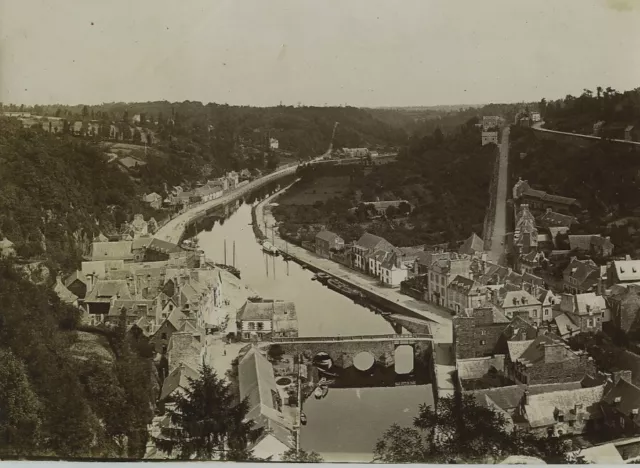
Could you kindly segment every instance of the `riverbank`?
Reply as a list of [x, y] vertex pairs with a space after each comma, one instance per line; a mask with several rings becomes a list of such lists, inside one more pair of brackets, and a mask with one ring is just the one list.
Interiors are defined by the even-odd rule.
[[[275, 244], [281, 251], [287, 251], [288, 255], [322, 272], [339, 279], [352, 286], [374, 295], [381, 299], [388, 301], [397, 307], [403, 309], [410, 314], [422, 317], [432, 322], [431, 329], [435, 342], [452, 343], [452, 325], [451, 314], [447, 311], [428, 303], [420, 301], [400, 293], [399, 289], [386, 288], [379, 285], [376, 279], [363, 274], [325, 258], [319, 257], [303, 248], [282, 239], [276, 229], [273, 235]], [[273, 226], [277, 223], [270, 210], [265, 209], [274, 199], [288, 189], [288, 186], [261, 202], [255, 206], [255, 219], [259, 230], [265, 225], [269, 227]]]
[[182, 213], [168, 222], [158, 230], [154, 236], [155, 238], [176, 244], [180, 242], [186, 227], [189, 223], [201, 216], [205, 216], [207, 211], [218, 206], [223, 205], [241, 197], [250, 192], [278, 179], [295, 173], [298, 166], [297, 165], [288, 166], [251, 182], [245, 186], [229, 192], [225, 195], [217, 199], [206, 202], [196, 206]]

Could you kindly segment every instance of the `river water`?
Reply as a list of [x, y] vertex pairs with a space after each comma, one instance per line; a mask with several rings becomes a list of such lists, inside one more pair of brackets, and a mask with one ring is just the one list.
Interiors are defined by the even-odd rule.
[[389, 334], [394, 332], [390, 324], [370, 310], [312, 280], [313, 273], [292, 261], [286, 262], [279, 256], [275, 257], [263, 252], [261, 246], [256, 240], [251, 224], [251, 204], [241, 203], [238, 209], [220, 224], [218, 220], [210, 231], [205, 230], [198, 233], [199, 247], [204, 251], [207, 258], [218, 263], [224, 263], [225, 239], [227, 251], [227, 264], [233, 264], [233, 245], [235, 241], [235, 265], [241, 272], [242, 280], [263, 298], [289, 300], [295, 303], [299, 326], [299, 336], [328, 336]]
[[[370, 310], [312, 280], [313, 273], [292, 261], [286, 262], [281, 258], [265, 254], [255, 238], [251, 223], [251, 203], [257, 203], [256, 199], [246, 202], [240, 201], [230, 208], [228, 214], [220, 213], [220, 219], [214, 222], [210, 218], [192, 227], [192, 234], [197, 233], [200, 248], [204, 251], [207, 258], [218, 263], [225, 263], [225, 239], [226, 243], [226, 264], [233, 264], [233, 246], [235, 241], [235, 265], [241, 272], [242, 280], [262, 297], [289, 300], [295, 303], [299, 324], [299, 336], [330, 336], [387, 334], [394, 333], [390, 324]], [[409, 426], [421, 403], [432, 404], [432, 391], [430, 385], [379, 388], [351, 388], [331, 389], [326, 399], [318, 400], [310, 398], [303, 404], [309, 423], [301, 430], [301, 449], [318, 452], [327, 461], [371, 461], [375, 442], [392, 423]], [[277, 186], [271, 186], [252, 196], [262, 199], [276, 190]]]

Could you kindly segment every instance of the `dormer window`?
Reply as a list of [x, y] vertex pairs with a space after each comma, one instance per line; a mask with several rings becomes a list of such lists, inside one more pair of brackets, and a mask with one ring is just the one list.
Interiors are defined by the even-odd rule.
[[637, 272], [635, 267], [632, 267], [632, 272], [635, 273]]

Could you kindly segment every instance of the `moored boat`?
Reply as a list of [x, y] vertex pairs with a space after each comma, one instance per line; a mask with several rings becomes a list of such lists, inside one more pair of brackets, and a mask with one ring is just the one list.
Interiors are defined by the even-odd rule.
[[268, 241], [264, 241], [262, 245], [262, 247], [263, 251], [272, 255], [277, 255], [279, 250]]

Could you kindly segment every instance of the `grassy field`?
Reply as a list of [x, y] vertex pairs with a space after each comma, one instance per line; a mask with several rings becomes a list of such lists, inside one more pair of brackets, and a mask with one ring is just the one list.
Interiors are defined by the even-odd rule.
[[349, 177], [345, 176], [339, 177], [322, 177], [315, 180], [308, 186], [301, 189], [289, 191], [278, 200], [278, 204], [289, 205], [312, 205], [318, 201], [324, 202], [333, 197], [339, 196], [347, 190], [349, 183]]

